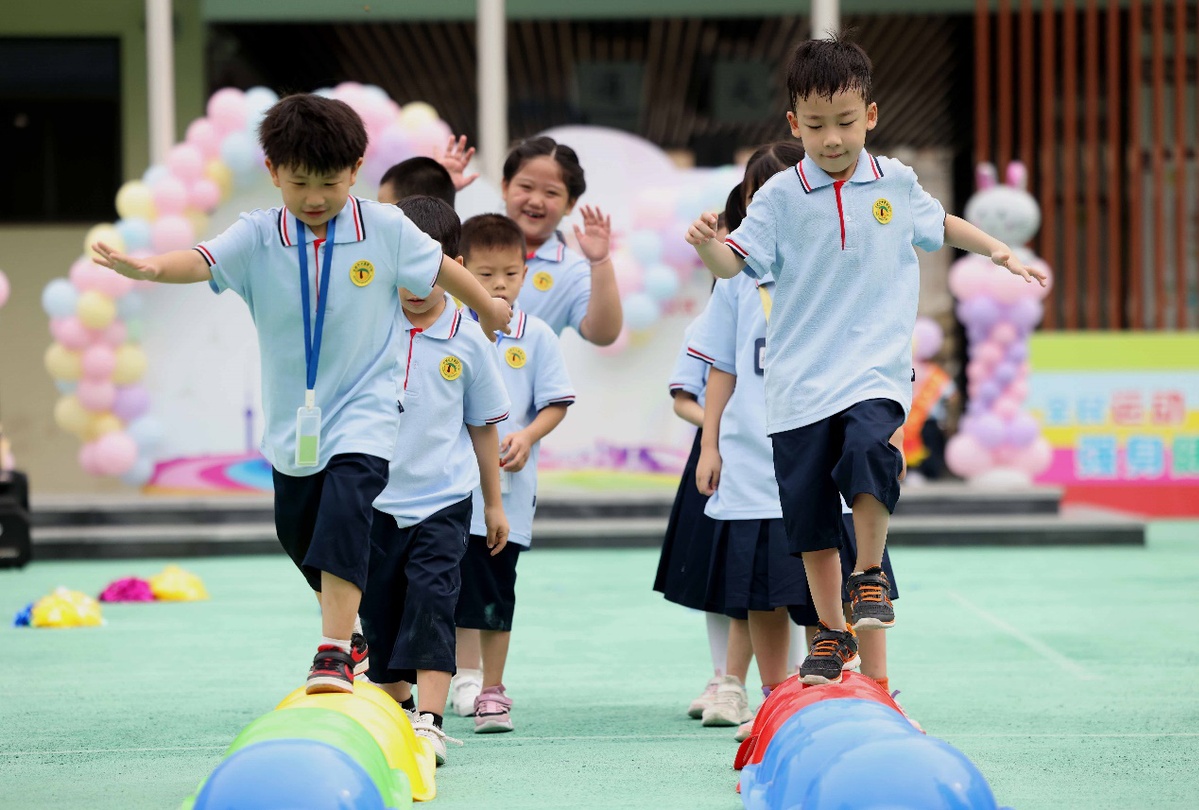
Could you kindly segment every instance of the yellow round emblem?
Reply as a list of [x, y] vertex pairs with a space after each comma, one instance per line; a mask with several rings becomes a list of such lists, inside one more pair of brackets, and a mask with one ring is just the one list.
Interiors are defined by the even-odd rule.
[[443, 358], [439, 365], [440, 374], [446, 381], [452, 381], [456, 380], [461, 376], [463, 369], [463, 364], [461, 360], [454, 356], [448, 356]]
[[873, 203], [873, 214], [876, 220], [881, 224], [885, 225], [891, 221], [893, 214], [893, 209], [891, 204], [886, 198], [880, 198]]
[[554, 283], [553, 276], [547, 272], [542, 271], [535, 274], [533, 278], [533, 285], [536, 290], [544, 292], [550, 290]]
[[354, 263], [350, 271], [350, 277], [353, 284], [359, 287], [364, 287], [371, 283], [373, 279], [375, 270], [373, 264], [369, 261], [364, 259]]
[[527, 361], [527, 356], [524, 350], [518, 347], [514, 346], [507, 349], [505, 353], [505, 358], [508, 365], [514, 369], [519, 369], [524, 367]]

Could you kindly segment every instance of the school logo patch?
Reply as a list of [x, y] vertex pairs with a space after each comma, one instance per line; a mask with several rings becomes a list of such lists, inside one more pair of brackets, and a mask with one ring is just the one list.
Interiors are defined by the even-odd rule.
[[543, 270], [534, 275], [533, 280], [533, 285], [536, 290], [543, 292], [548, 291], [553, 287], [554, 281], [553, 276]]
[[359, 287], [364, 287], [370, 284], [374, 277], [375, 271], [373, 264], [369, 261], [364, 259], [354, 263], [350, 271], [350, 277], [353, 284]]
[[456, 380], [461, 376], [463, 369], [463, 364], [461, 360], [455, 356], [450, 355], [444, 358], [440, 361], [439, 368], [441, 376], [448, 381], [452, 381]]
[[507, 349], [505, 353], [505, 358], [508, 365], [514, 369], [519, 369], [524, 367], [527, 362], [527, 355], [525, 351], [518, 347], [514, 346]]
[[892, 204], [886, 198], [880, 198], [874, 202], [872, 211], [875, 218], [880, 224], [886, 225], [892, 220], [893, 212]]

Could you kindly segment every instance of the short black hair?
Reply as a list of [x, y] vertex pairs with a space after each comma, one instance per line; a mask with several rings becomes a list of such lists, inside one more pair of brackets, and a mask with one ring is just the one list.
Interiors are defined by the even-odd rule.
[[573, 204], [586, 190], [585, 176], [576, 152], [570, 147], [559, 143], [547, 136], [539, 136], [523, 140], [510, 150], [503, 166], [502, 175], [505, 183], [510, 182], [526, 162], [535, 158], [545, 156], [554, 160], [558, 165], [568, 193], [568, 202]]
[[868, 56], [860, 46], [849, 40], [849, 33], [843, 33], [832, 39], [815, 39], [806, 41], [797, 46], [790, 61], [787, 72], [787, 85], [790, 97], [790, 105], [793, 110], [798, 101], [815, 95], [830, 99], [837, 93], [843, 91], [859, 92], [867, 105], [873, 102], [872, 87], [872, 64]]
[[442, 200], [426, 195], [413, 195], [400, 200], [396, 204], [419, 229], [441, 244], [444, 254], [452, 258], [459, 256], [459, 244], [462, 227], [460, 219], [454, 209]]
[[482, 214], [471, 217], [462, 224], [460, 248], [463, 256], [468, 258], [473, 249], [495, 249], [518, 248], [523, 258], [527, 249], [524, 235], [517, 223], [509, 217], [499, 214]]
[[415, 195], [427, 195], [442, 200], [451, 206], [455, 206], [456, 192], [452, 178], [448, 170], [434, 159], [428, 157], [418, 156], [403, 161], [394, 165], [387, 170], [380, 181], [380, 187], [390, 184], [394, 188], [396, 200]]
[[804, 151], [800, 141], [792, 139], [768, 143], [755, 151], [747, 162], [742, 187], [743, 194], [750, 199], [769, 180], [780, 171], [796, 166], [804, 158]]
[[268, 110], [259, 127], [259, 140], [266, 156], [274, 166], [308, 170], [320, 174], [333, 174], [353, 167], [365, 153], [368, 139], [364, 124], [358, 114], [344, 102], [312, 94], [295, 94], [282, 99]]
[[730, 232], [735, 231], [741, 224], [746, 214], [746, 206], [744, 196], [744, 181], [735, 185], [730, 191], [726, 201], [724, 210], [718, 217], [718, 228], [721, 224], [721, 218], [725, 228]]

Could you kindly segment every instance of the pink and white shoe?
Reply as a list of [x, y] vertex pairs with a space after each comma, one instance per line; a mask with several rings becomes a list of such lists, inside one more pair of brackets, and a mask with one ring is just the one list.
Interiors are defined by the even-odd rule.
[[514, 727], [510, 715], [510, 709], [512, 705], [512, 699], [506, 696], [503, 685], [484, 688], [475, 700], [475, 733], [495, 733], [512, 731]]
[[705, 710], [711, 706], [716, 694], [717, 688], [721, 682], [719, 677], [712, 677], [708, 682], [702, 694], [692, 701], [688, 709], [688, 716], [693, 719], [701, 719]]

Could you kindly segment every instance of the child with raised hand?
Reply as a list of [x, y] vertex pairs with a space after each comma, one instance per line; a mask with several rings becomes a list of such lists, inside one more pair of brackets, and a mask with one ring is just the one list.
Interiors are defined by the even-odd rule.
[[[508, 302], [515, 311], [512, 335], [498, 338], [495, 350], [503, 382], [512, 404], [510, 417], [500, 429], [499, 466], [505, 512], [510, 522], [509, 544], [500, 553], [489, 552], [485, 543], [483, 522], [477, 517], [472, 521], [470, 542], [461, 564], [462, 588], [456, 611], [460, 669], [450, 689], [455, 712], [474, 717], [476, 733], [513, 731], [511, 698], [507, 695], [503, 680], [511, 640], [515, 603], [516, 564], [531, 544], [537, 491], [537, 469], [540, 441], [560, 424], [575, 397], [556, 336], [543, 321], [521, 310], [517, 300], [526, 274], [524, 237], [519, 227], [505, 215], [485, 214], [470, 218], [463, 224], [461, 248], [464, 263], [490, 294]], [[477, 488], [474, 494], [476, 509], [481, 503], [483, 493]]]
[[368, 140], [362, 121], [348, 104], [304, 93], [283, 98], [267, 112], [258, 131], [273, 183], [280, 189], [284, 206], [245, 214], [223, 233], [190, 249], [143, 258], [129, 257], [101, 243], [94, 246], [99, 262], [127, 277], [168, 283], [208, 282], [216, 293], [230, 289], [246, 301], [259, 337], [265, 422], [262, 451], [273, 467], [276, 526], [280, 542], [322, 603], [322, 637], [307, 679], [308, 692], [353, 691], [353, 676], [365, 666], [368, 645], [353, 632], [368, 568], [373, 499], [386, 487], [399, 421], [395, 376], [402, 370], [397, 319], [400, 286], [427, 296], [435, 283], [486, 314], [487, 334], [506, 330], [511, 311], [505, 302], [490, 298], [467, 270], [447, 256], [398, 209], [350, 196]]
[[[373, 652], [367, 676], [412, 713], [413, 731], [431, 741], [439, 765], [445, 763], [447, 738], [442, 729], [442, 717], [455, 667], [455, 612], [461, 586], [460, 563], [470, 538], [474, 508], [471, 494], [479, 488], [478, 542], [484, 555], [502, 554], [509, 532], [500, 492], [497, 424], [508, 417], [510, 407], [493, 349], [478, 323], [456, 308], [451, 298], [436, 285], [428, 295], [401, 288], [403, 341], [402, 416], [396, 445], [404, 450], [391, 465], [389, 484], [375, 501], [369, 577], [362, 602], [363, 627]], [[461, 226], [457, 214], [445, 202], [424, 195], [402, 199], [399, 205], [413, 222], [439, 241], [447, 256], [457, 255]], [[411, 684], [417, 685], [417, 702], [412, 699]]]
[[582, 256], [565, 246], [559, 227], [562, 218], [570, 214], [586, 189], [584, 172], [573, 149], [542, 135], [522, 141], [509, 152], [503, 167], [502, 193], [507, 215], [517, 223], [525, 236], [529, 272], [522, 291], [522, 306], [527, 313], [544, 320], [558, 336], [570, 325], [587, 341], [599, 346], [611, 345], [619, 335], [622, 325], [622, 309], [610, 252], [611, 220], [597, 207], [582, 207], [583, 227], [573, 226]]
[[[1046, 282], [1041, 270], [1025, 267], [1010, 247], [943, 209], [918, 183], [914, 171], [897, 160], [872, 156], [864, 149], [866, 133], [878, 123], [878, 109], [872, 98], [870, 60], [860, 47], [843, 39], [805, 41], [796, 48], [787, 71], [790, 108], [786, 114], [794, 136], [802, 139], [806, 155], [793, 171], [781, 172], [765, 184], [748, 207], [746, 219], [721, 245], [715, 239], [715, 216], [702, 215], [685, 234], [707, 267], [720, 278], [733, 278], [743, 271], [757, 279], [774, 278], [777, 286], [765, 349], [767, 418], [790, 552], [802, 556], [820, 625], [800, 672], [806, 684], [840, 682], [842, 670], [858, 663], [854, 629], [892, 627], [895, 615], [881, 565], [889, 517], [898, 499], [902, 454], [890, 441], [903, 424], [911, 401], [911, 344], [918, 299], [918, 265], [914, 247], [935, 250], [946, 244], [990, 256], [994, 263], [1029, 281]], [[839, 550], [843, 531], [838, 493], [851, 505], [858, 544], [857, 564], [848, 584], [852, 615], [849, 625], [842, 611]]]

